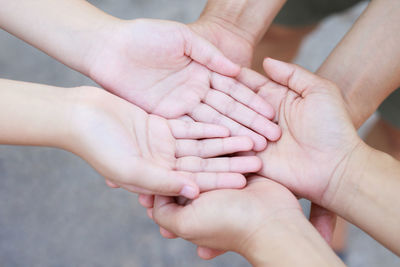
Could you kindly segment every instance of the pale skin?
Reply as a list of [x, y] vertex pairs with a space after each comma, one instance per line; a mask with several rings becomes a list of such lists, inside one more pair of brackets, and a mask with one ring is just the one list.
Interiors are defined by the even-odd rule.
[[[181, 206], [175, 203], [172, 198], [157, 196], [154, 204], [153, 219], [171, 232], [202, 247], [208, 247], [218, 250], [233, 251], [242, 255], [254, 266], [345, 266], [318, 233], [306, 219], [296, 198], [288, 189], [277, 183], [259, 176], [252, 176], [248, 181], [246, 188], [239, 190], [220, 190], [202, 194], [187, 206]], [[172, 233], [160, 232], [168, 239]]]
[[262, 151], [267, 145], [266, 139], [277, 140], [280, 136], [280, 129], [268, 119], [275, 117], [272, 107], [248, 88], [231, 78], [239, 75], [240, 67], [229, 60], [212, 44], [190, 30], [188, 26], [174, 22], [151, 20], [121, 20], [108, 15], [83, 0], [42, 0], [33, 2], [28, 0], [17, 1], [0, 1], [2, 8], [0, 12], [0, 26], [7, 31], [38, 48], [70, 67], [90, 77], [109, 91], [142, 108], [147, 112], [171, 119], [177, 119], [183, 116], [187, 116], [196, 121], [222, 125], [228, 128], [233, 136], [249, 136], [253, 141], [255, 151]]
[[[340, 88], [352, 120], [356, 127], [361, 126], [387, 96], [399, 86], [400, 56], [399, 41], [400, 9], [399, 2], [395, 0], [386, 1], [380, 0], [373, 0], [365, 12], [321, 66], [317, 73], [322, 76], [336, 83]], [[209, 0], [206, 7], [198, 21], [191, 25], [193, 29], [214, 44], [226, 55], [234, 61], [248, 67], [253, 63], [260, 64], [252, 67], [262, 70], [262, 59], [266, 56], [279, 57], [285, 60], [291, 60], [296, 54], [302, 38], [317, 26], [289, 29], [270, 24], [275, 16], [286, 1], [282, 0], [263, 1], [255, 0], [243, 0], [239, 1], [225, 0]], [[312, 222], [330, 243], [335, 218], [332, 214], [314, 204], [311, 210]], [[385, 136], [399, 136], [398, 131], [392, 129]], [[257, 45], [270, 26], [270, 30], [262, 44]], [[400, 148], [393, 138], [390, 146]], [[291, 49], [290, 51], [279, 51], [286, 48]], [[268, 44], [271, 39], [276, 43]], [[288, 45], [296, 42], [297, 46]], [[290, 34], [299, 36], [291, 38]], [[252, 59], [253, 55], [260, 57]], [[394, 154], [399, 154], [396, 150]]]
[[[400, 37], [397, 33], [400, 29], [400, 3], [395, 0], [372, 0], [368, 7], [339, 44], [325, 61], [317, 72], [321, 76], [335, 82], [341, 90], [348, 110], [354, 123], [358, 127], [373, 113], [384, 99], [400, 85], [400, 76], [395, 74], [400, 73], [400, 50], [397, 45], [400, 41]], [[224, 53], [233, 60], [239, 62], [246, 62], [245, 66], [250, 66], [255, 47], [262, 38], [279, 10], [286, 1], [282, 0], [265, 1], [251, 0], [234, 1], [230, 0], [209, 0], [201, 18], [195, 23], [195, 27], [201, 29], [200, 33], [212, 42]], [[248, 45], [244, 50], [246, 42]]]
[[[261, 184], [254, 185], [252, 178], [246, 188], [238, 191], [232, 190], [207, 193], [185, 206], [179, 206], [168, 197], [156, 197], [152, 214], [153, 218], [163, 227], [162, 234], [170, 238], [182, 236], [202, 247], [212, 248], [211, 257], [217, 251], [231, 250], [240, 253], [256, 266], [304, 266], [342, 266], [328, 251], [332, 252], [312, 227], [306, 223], [295, 198], [284, 186], [300, 196], [306, 196], [322, 207], [332, 211], [361, 228], [393, 252], [399, 255], [400, 214], [397, 205], [392, 205], [399, 202], [400, 176], [400, 163], [390, 156], [369, 147], [358, 137], [339, 90], [336, 85], [297, 66], [267, 58], [264, 64], [268, 79], [249, 70], [242, 72], [241, 81], [259, 89], [259, 94], [274, 99], [273, 103], [277, 110], [277, 118], [283, 131], [282, 139], [259, 154], [265, 164], [260, 174], [273, 180], [281, 185], [276, 184], [263, 177], [253, 178]], [[287, 237], [281, 233], [281, 227], [291, 229], [299, 227]], [[292, 161], [285, 161], [289, 153], [298, 160]], [[315, 248], [305, 255], [301, 248]], [[291, 261], [292, 255], [296, 255], [299, 250], [301, 254]], [[219, 212], [213, 212], [213, 208], [217, 208]], [[279, 222], [275, 225], [271, 221]], [[276, 219], [281, 216], [285, 219]]]
[[[229, 130], [222, 126], [177, 120], [168, 120], [156, 115], [149, 115], [144, 111], [128, 102], [105, 91], [94, 87], [60, 88], [50, 86], [6, 80], [0, 80], [0, 144], [46, 146], [56, 147], [75, 153], [86, 161], [102, 175], [114, 184], [132, 192], [176, 196], [180, 195], [192, 199], [197, 197], [200, 191], [206, 191], [221, 188], [241, 188], [247, 183], [242, 173], [253, 172], [261, 169], [261, 161], [256, 157], [217, 157], [222, 155], [252, 150], [254, 145], [250, 137], [229, 137]], [[245, 167], [236, 163], [246, 161]]]

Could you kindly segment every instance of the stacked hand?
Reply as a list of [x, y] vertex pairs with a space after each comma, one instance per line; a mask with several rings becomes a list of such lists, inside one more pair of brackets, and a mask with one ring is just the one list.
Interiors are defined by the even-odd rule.
[[[337, 87], [331, 82], [324, 80], [297, 66], [273, 60], [267, 59], [264, 66], [269, 79], [249, 70], [244, 69], [238, 79], [249, 87], [257, 91], [259, 96], [269, 100], [277, 111], [276, 119], [282, 129], [282, 137], [278, 142], [270, 144], [266, 150], [257, 154], [263, 162], [263, 167], [259, 174], [269, 179], [276, 181], [290, 190], [298, 196], [307, 198], [321, 206], [329, 209], [331, 201], [335, 198], [336, 190], [340, 183], [341, 175], [345, 168], [351, 154], [361, 142], [346, 111], [343, 100]], [[235, 214], [240, 211], [240, 218], [255, 218], [254, 221], [262, 221], [254, 210], [264, 210], [253, 204], [249, 206], [242, 204], [232, 205], [232, 200], [223, 202], [224, 193], [220, 194], [221, 200], [216, 201], [219, 191], [208, 194], [202, 194], [199, 199], [194, 201], [189, 206], [177, 207], [169, 198], [156, 198], [153, 213], [154, 218], [162, 227], [162, 233], [168, 237], [183, 236], [199, 245], [222, 250], [238, 250], [226, 245], [237, 242], [242, 243], [244, 238], [258, 227], [244, 227], [248, 222], [232, 219], [229, 215], [221, 216], [220, 221], [229, 218], [229, 222], [220, 223], [232, 226], [225, 231], [219, 228], [220, 235], [226, 234], [238, 239], [231, 240], [226, 237], [220, 239], [216, 238], [216, 230], [208, 229], [203, 219], [218, 226], [218, 220], [210, 216], [213, 212], [202, 211], [201, 207], [211, 207], [211, 203], [222, 202], [220, 209], [229, 214]], [[274, 200], [275, 195], [271, 195], [270, 191], [266, 188], [263, 194], [258, 192], [251, 197], [260, 198], [260, 203], [265, 203], [268, 199], [278, 205], [285, 199], [284, 203], [290, 202], [290, 208], [297, 207], [292, 203], [293, 197], [277, 188], [277, 194], [282, 194], [280, 201]], [[201, 247], [198, 254], [205, 258], [211, 258], [223, 252]], [[242, 192], [252, 191], [254, 186], [250, 183]], [[219, 245], [216, 240], [228, 240], [224, 245]], [[167, 215], [166, 211], [177, 212], [176, 215]], [[265, 181], [266, 184], [274, 184], [273, 187], [279, 187], [274, 183]], [[243, 194], [234, 191], [228, 194]], [[190, 222], [194, 218], [200, 222]], [[147, 202], [148, 207], [153, 203]], [[224, 204], [230, 208], [223, 208]], [[258, 190], [262, 191], [261, 186]]]
[[[160, 226], [163, 235], [170, 238], [181, 236], [200, 246], [199, 253], [203, 258], [211, 258], [227, 250], [238, 251], [256, 265], [292, 266], [304, 255], [310, 256], [297, 265], [314, 266], [340, 265], [332, 251], [305, 219], [294, 195], [307, 198], [317, 204], [312, 210], [312, 222], [329, 242], [332, 216], [325, 209], [343, 213], [352, 221], [360, 224], [375, 237], [397, 252], [400, 214], [390, 205], [397, 200], [399, 164], [392, 159], [371, 150], [358, 138], [339, 90], [334, 84], [296, 66], [269, 59], [265, 61], [266, 78], [233, 63], [249, 66], [254, 46], [265, 32], [284, 1], [244, 1], [237, 3], [226, 1], [209, 1], [209, 14], [190, 26], [168, 21], [144, 20], [123, 21], [107, 15], [84, 1], [35, 1], [21, 0], [16, 4], [5, 0], [1, 12], [1, 27], [89, 77], [117, 96], [89, 87], [55, 91], [51, 87], [2, 80], [2, 123], [4, 130], [1, 135], [2, 144], [49, 145], [70, 150], [86, 160], [106, 178], [110, 187], [121, 187], [141, 194], [140, 201]], [[371, 155], [378, 163], [366, 172], [355, 171], [360, 163], [366, 165]], [[233, 191], [246, 185], [244, 174], [254, 172], [260, 176], [249, 177], [247, 188]], [[385, 224], [385, 218], [392, 218], [386, 231], [377, 231], [379, 225]], [[379, 182], [371, 178], [386, 171], [386, 180]], [[357, 203], [353, 206], [347, 195], [350, 191]], [[271, 251], [271, 259], [259, 256]], [[267, 139], [274, 142], [267, 149]], [[236, 156], [239, 151], [248, 156]]]
[[177, 120], [167, 120], [156, 115], [149, 115], [139, 108], [124, 100], [99, 89], [88, 87], [81, 87], [76, 90], [72, 108], [70, 126], [72, 134], [75, 138], [66, 148], [85, 159], [104, 176], [108, 178], [109, 185], [115, 187], [122, 187], [130, 191], [138, 193], [168, 195], [174, 196], [181, 195], [191, 199], [197, 197], [199, 191], [206, 191], [219, 188], [242, 188], [245, 184], [245, 177], [240, 173], [257, 172], [261, 167], [260, 161], [256, 156], [242, 157], [217, 157], [241, 151], [251, 151], [254, 145], [251, 139], [247, 137], [229, 137], [229, 132], [225, 127], [207, 124]]
[[254, 150], [261, 151], [266, 147], [266, 138], [275, 142], [280, 136], [280, 128], [269, 120], [274, 117], [274, 110], [270, 105], [251, 90], [231, 77], [238, 76], [240, 68], [227, 59], [221, 52], [210, 43], [192, 31], [185, 25], [173, 22], [146, 20], [136, 20], [124, 22], [117, 22], [103, 30], [104, 39], [95, 43], [85, 65], [89, 66], [89, 74], [94, 80], [113, 93], [137, 105], [146, 111], [170, 119], [177, 119], [183, 116], [189, 116], [195, 121], [211, 123], [225, 126], [229, 129], [232, 136], [249, 136], [255, 143]]

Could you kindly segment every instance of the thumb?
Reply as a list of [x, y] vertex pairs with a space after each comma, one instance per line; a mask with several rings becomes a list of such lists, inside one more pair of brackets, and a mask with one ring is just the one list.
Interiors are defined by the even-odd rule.
[[222, 52], [209, 42], [189, 29], [184, 33], [185, 43], [185, 55], [191, 58], [195, 61], [205, 66], [211, 70], [225, 76], [236, 77], [240, 72], [240, 67], [224, 56]]
[[173, 171], [169, 170], [143, 160], [140, 160], [134, 164], [132, 173], [119, 181], [124, 184], [133, 185], [136, 187], [148, 190], [151, 194], [169, 196], [183, 196], [189, 199], [195, 199], [199, 194], [199, 188], [189, 173]]
[[268, 77], [274, 81], [278, 83], [287, 87], [299, 95], [303, 97], [308, 94], [316, 88], [321, 89], [328, 87], [320, 85], [328, 82], [328, 81], [301, 67], [297, 65], [283, 62], [269, 58], [266, 58], [263, 63], [264, 69]]
[[[182, 232], [183, 234], [182, 227], [185, 225], [189, 227], [192, 224], [187, 224], [187, 221], [190, 220], [190, 217], [185, 218], [186, 214], [186, 210], [184, 206], [181, 206], [176, 203], [173, 198], [169, 197], [159, 196], [155, 196], [154, 202], [154, 206], [152, 212], [152, 216], [154, 220], [157, 224], [171, 233], [180, 237], [182, 237]], [[186, 220], [182, 220], [183, 217]]]

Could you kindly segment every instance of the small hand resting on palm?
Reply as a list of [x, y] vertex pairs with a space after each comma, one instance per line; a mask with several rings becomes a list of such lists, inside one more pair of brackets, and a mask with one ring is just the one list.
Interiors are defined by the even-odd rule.
[[[229, 130], [221, 126], [177, 120], [168, 120], [158, 116], [149, 114], [128, 102], [103, 90], [91, 87], [80, 87], [68, 89], [4, 80], [0, 80], [1, 85], [0, 96], [0, 120], [3, 129], [0, 134], [0, 142], [4, 144], [49, 146], [58, 147], [72, 152], [83, 158], [102, 175], [106, 177], [111, 185], [122, 187], [133, 192], [174, 196], [182, 195], [188, 198], [196, 198], [199, 192], [220, 188], [242, 188], [246, 182], [242, 173], [255, 172], [261, 169], [261, 161], [256, 157], [217, 157], [222, 155], [252, 150], [255, 143], [248, 137], [229, 137]], [[12, 119], [8, 114], [13, 114]]]

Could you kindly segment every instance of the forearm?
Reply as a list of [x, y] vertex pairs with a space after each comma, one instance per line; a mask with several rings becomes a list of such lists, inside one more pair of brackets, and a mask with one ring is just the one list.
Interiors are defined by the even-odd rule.
[[68, 106], [70, 102], [70, 95], [67, 89], [56, 88], [49, 86], [0, 79], [0, 144], [19, 145], [51, 146], [58, 147], [63, 147], [64, 143], [69, 140], [68, 128]]
[[12, 1], [0, 0], [0, 27], [12, 34], [25, 41], [72, 68], [85, 74], [89, 74], [85, 63], [90, 61], [94, 42], [101, 42], [100, 30], [110, 21], [117, 20], [112, 17], [99, 10], [85, 0], [37, 0], [33, 1], [29, 0], [16, 0]]
[[287, 0], [270, 0], [266, 1], [254, 0], [209, 0], [201, 16], [201, 19], [210, 19], [227, 27], [230, 27], [230, 30], [234, 31], [254, 45], [256, 45], [263, 36], [277, 14]]
[[340, 43], [333, 51], [316, 73], [338, 84], [341, 89], [354, 123], [358, 128], [373, 113], [384, 99], [400, 85], [400, 34], [400, 2], [397, 0], [373, 0], [365, 11]]
[[365, 231], [378, 241], [398, 255], [400, 255], [400, 210], [399, 206], [400, 198], [400, 162], [396, 160], [387, 154], [373, 149], [364, 144], [354, 152], [343, 172], [344, 174], [337, 187], [337, 193], [330, 208], [346, 219], [359, 227]]
[[250, 262], [254, 266], [258, 267], [281, 266], [283, 267], [288, 266], [312, 267], [313, 266], [345, 266], [328, 245], [301, 213], [301, 217], [283, 222], [277, 222], [273, 232], [267, 229], [265, 230], [265, 234], [259, 232], [254, 242], [247, 247], [247, 252], [243, 254]]

